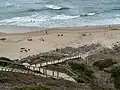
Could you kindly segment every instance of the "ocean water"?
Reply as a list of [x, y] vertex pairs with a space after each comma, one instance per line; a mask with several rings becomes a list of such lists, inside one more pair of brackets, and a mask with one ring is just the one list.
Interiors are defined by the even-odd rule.
[[87, 26], [98, 25], [119, 24], [120, 24], [120, 0], [0, 0], [0, 25], [15, 25], [19, 26], [36, 27], [69, 27], [84, 26], [89, 25]]

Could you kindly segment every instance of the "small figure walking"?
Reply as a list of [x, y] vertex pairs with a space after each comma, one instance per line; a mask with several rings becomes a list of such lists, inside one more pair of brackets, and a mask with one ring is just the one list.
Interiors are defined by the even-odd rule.
[[46, 29], [46, 31], [46, 36], [48, 33]]

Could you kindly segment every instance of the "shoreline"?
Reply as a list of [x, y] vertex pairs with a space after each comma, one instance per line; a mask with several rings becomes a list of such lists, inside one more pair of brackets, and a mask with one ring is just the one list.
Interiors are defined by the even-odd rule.
[[[53, 30], [57, 29], [62, 30], [71, 30], [75, 29], [76, 32], [76, 28], [78, 31], [78, 29], [83, 30], [88, 29], [86, 30], [93, 29], [98, 29], [113, 28], [120, 27], [120, 24], [111, 24], [109, 28], [109, 25], [100, 25], [90, 26], [86, 26], [72, 27], [54, 27], [48, 28], [34, 27], [21, 26], [9, 25], [0, 25], [0, 32], [2, 33], [13, 34], [22, 34], [26, 33], [39, 31], [46, 30]], [[3, 31], [1, 31], [2, 30], [3, 28]]]

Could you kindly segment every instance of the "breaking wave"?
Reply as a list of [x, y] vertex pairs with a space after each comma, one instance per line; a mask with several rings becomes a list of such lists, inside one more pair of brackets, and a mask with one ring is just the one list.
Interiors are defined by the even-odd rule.
[[89, 13], [87, 14], [83, 14], [79, 15], [82, 17], [89, 16], [93, 16], [97, 13]]
[[69, 19], [78, 18], [80, 16], [78, 15], [79, 16], [75, 15], [77, 16], [72, 16], [66, 15], [62, 14], [64, 15], [56, 15], [56, 16], [51, 18], [51, 19], [56, 20], [65, 20]]
[[64, 7], [53, 5], [45, 5], [46, 8], [56, 10], [61, 10], [68, 9], [70, 8]]
[[52, 22], [56, 22], [58, 20], [68, 20], [68, 19], [72, 20], [72, 19], [80, 17], [80, 15], [73, 16], [69, 15], [63, 15], [65, 14], [60, 15], [50, 16], [37, 14], [33, 14], [35, 15], [20, 17], [16, 17], [8, 19], [5, 19], [0, 21], [0, 25], [11, 25], [26, 26], [31, 26], [29, 27], [34, 26], [40, 27], [43, 23], [44, 23], [52, 25], [51, 22], [52, 20]]
[[44, 7], [39, 9], [40, 8], [36, 9], [31, 8], [20, 12], [20, 13], [23, 12], [37, 12], [44, 11], [47, 10], [45, 11], [49, 10], [47, 11], [52, 10], [63, 10], [70, 9], [66, 7], [62, 7], [53, 5], [45, 5]]
[[5, 19], [0, 21], [0, 25], [12, 25], [25, 26], [39, 26], [40, 21], [41, 22], [45, 22], [44, 21], [48, 20], [49, 17], [43, 16], [38, 15], [40, 14], [35, 14], [35, 15], [20, 17], [16, 17], [8, 19]]

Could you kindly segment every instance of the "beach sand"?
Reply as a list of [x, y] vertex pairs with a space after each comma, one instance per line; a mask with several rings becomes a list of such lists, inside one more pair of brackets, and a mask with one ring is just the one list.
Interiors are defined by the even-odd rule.
[[[110, 27], [108, 26], [99, 26], [89, 27], [65, 28], [58, 28], [42, 29], [42, 30], [38, 28], [32, 28], [33, 32], [27, 32], [21, 33], [17, 32], [13, 33], [14, 32], [8, 33], [0, 33], [0, 53], [0, 57], [5, 57], [15, 60], [13, 59], [18, 59], [26, 57], [30, 55], [34, 55], [39, 53], [46, 52], [51, 50], [55, 50], [56, 48], [60, 48], [68, 46], [74, 47], [78, 47], [82, 45], [94, 43], [98, 43], [99, 42], [103, 44], [107, 47], [111, 47], [112, 44], [118, 41], [119, 43], [120, 39], [120, 25], [115, 25]], [[31, 28], [27, 28], [21, 27], [23, 28], [18, 27], [14, 27], [14, 31], [25, 31], [23, 30], [30, 31], [31, 29]], [[0, 28], [3, 32], [4, 31], [6, 30], [6, 27], [4, 26], [0, 26]], [[9, 25], [9, 29], [7, 26], [7, 30], [8, 29], [12, 31], [13, 27], [12, 26], [10, 27]], [[1, 39], [5, 38], [7, 40], [1, 40]], [[48, 34], [46, 36], [46, 29]], [[63, 35], [63, 36], [60, 35], [64, 34]]]

